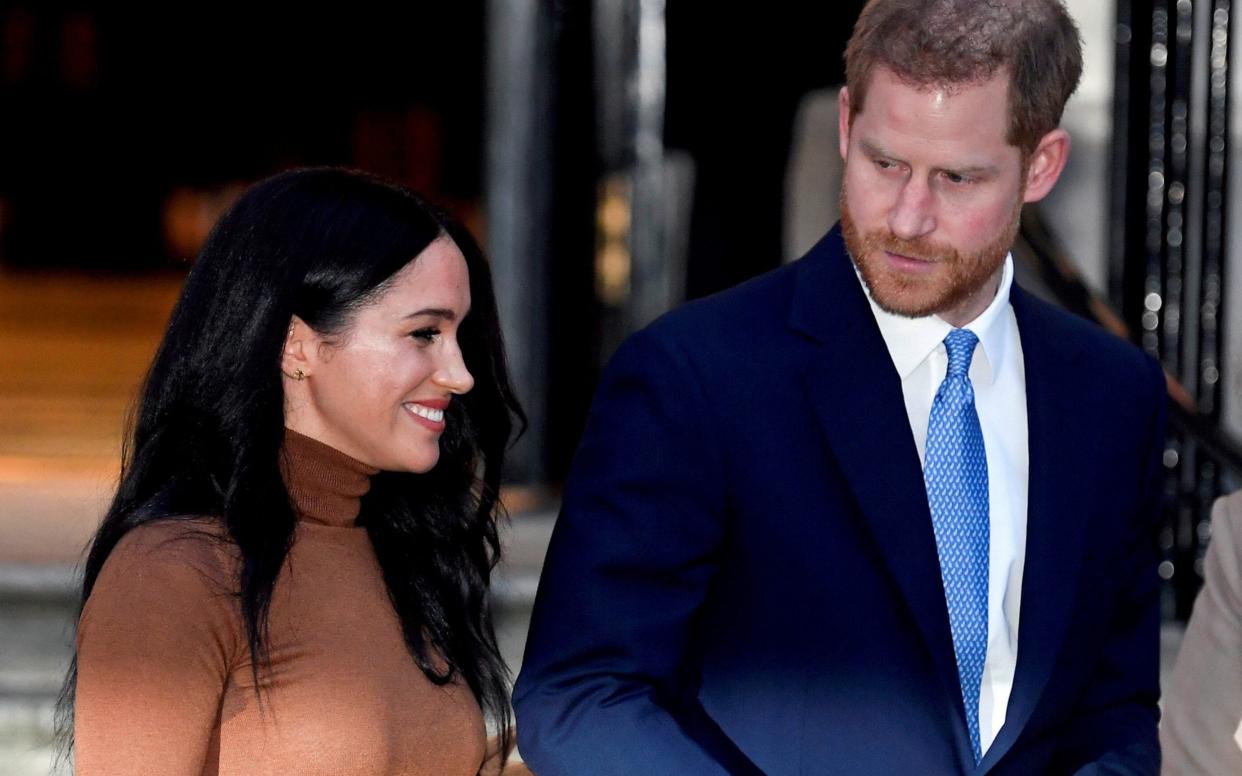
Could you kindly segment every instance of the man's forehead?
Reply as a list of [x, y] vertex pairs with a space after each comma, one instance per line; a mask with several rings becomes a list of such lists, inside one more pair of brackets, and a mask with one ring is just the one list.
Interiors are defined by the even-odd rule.
[[1008, 69], [1003, 65], [989, 71], [982, 71], [973, 74], [969, 77], [952, 80], [944, 79], [921, 79], [902, 69], [881, 63], [875, 67], [869, 78], [869, 86], [875, 84], [878, 79], [886, 79], [918, 92], [935, 96], [946, 100], [957, 96], [969, 89], [991, 85], [1008, 89], [1010, 79]]
[[934, 133], [948, 125], [957, 131], [973, 134], [993, 130], [1007, 137], [1010, 121], [1010, 112], [1007, 98], [1008, 83], [993, 78], [982, 82], [945, 84], [941, 83], [916, 84], [900, 78], [890, 71], [876, 71], [858, 108], [858, 115], [850, 117], [852, 125], [855, 118], [866, 116], [869, 124], [883, 124], [895, 129], [901, 128], [913, 134]]

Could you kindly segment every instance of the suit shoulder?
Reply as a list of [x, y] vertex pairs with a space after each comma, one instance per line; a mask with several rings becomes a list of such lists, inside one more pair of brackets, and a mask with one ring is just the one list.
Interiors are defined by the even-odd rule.
[[773, 329], [784, 325], [789, 306], [799, 262], [794, 262], [769, 271], [731, 288], [684, 304], [662, 315], [642, 330], [642, 335], [656, 339], [677, 341], [690, 338], [699, 343], [735, 336], [742, 332]]
[[1076, 347], [1086, 354], [1093, 369], [1135, 381], [1143, 381], [1145, 375], [1160, 374], [1160, 368], [1155, 359], [1130, 342], [1099, 325], [1023, 291], [1019, 302], [1031, 320], [1036, 322], [1040, 336]]

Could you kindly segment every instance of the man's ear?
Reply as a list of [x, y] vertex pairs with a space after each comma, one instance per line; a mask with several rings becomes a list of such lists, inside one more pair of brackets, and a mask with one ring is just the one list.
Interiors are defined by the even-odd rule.
[[839, 93], [838, 100], [839, 124], [838, 130], [839, 150], [842, 160], [846, 159], [848, 147], [850, 123], [850, 108], [848, 87], [842, 87]]
[[282, 353], [281, 370], [286, 377], [301, 381], [312, 374], [312, 360], [318, 338], [313, 329], [295, 315], [291, 320]]
[[1042, 199], [1051, 191], [1065, 167], [1069, 155], [1071, 144], [1070, 135], [1064, 129], [1058, 128], [1046, 134], [1040, 141], [1029, 160], [1024, 193], [1024, 202], [1029, 203], [1036, 202]]

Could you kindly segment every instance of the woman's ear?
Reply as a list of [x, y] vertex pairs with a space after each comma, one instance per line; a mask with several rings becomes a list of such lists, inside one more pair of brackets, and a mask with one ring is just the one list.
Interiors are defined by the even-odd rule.
[[282, 353], [281, 370], [285, 377], [297, 381], [303, 380], [311, 375], [311, 359], [317, 339], [315, 332], [303, 321], [296, 314], [291, 320]]

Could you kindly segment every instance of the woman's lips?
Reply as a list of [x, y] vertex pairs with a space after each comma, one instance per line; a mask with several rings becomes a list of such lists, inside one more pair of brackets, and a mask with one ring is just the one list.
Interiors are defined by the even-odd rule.
[[415, 421], [435, 432], [442, 432], [446, 426], [444, 416], [448, 402], [436, 400], [423, 402], [407, 402], [402, 405], [410, 417]]

